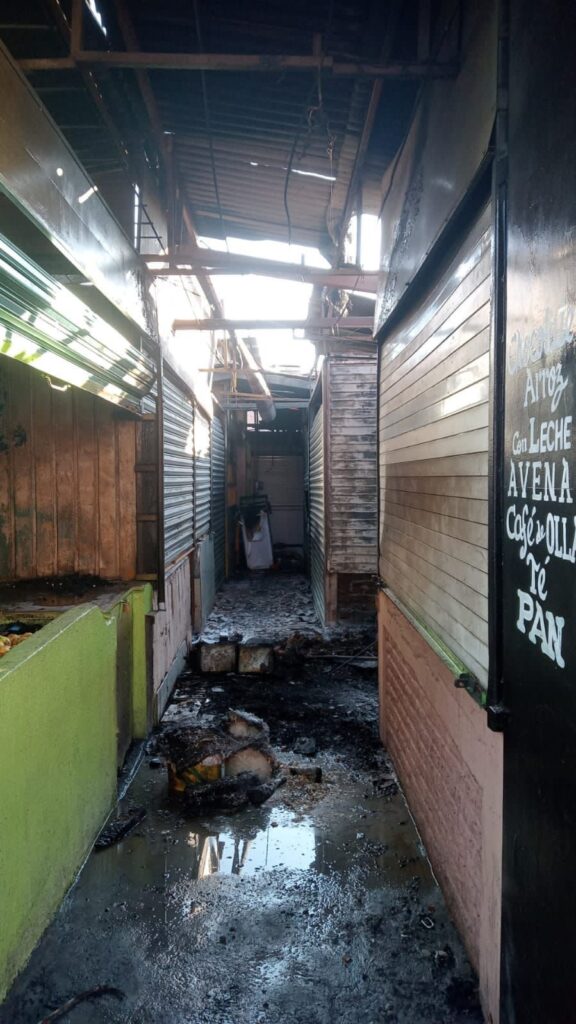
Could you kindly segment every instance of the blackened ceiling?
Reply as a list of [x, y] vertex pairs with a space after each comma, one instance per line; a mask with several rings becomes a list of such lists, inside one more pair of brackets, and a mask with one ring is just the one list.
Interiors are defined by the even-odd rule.
[[[107, 34], [84, 3], [82, 49], [105, 55], [106, 51], [135, 53], [288, 56], [320, 56], [317, 67], [294, 71], [264, 60], [265, 70], [204, 70], [110, 67], [105, 64], [69, 60], [72, 0], [0, 0], [0, 38], [18, 62], [88, 171], [99, 178], [124, 172], [136, 181], [144, 163], [173, 214], [173, 244], [184, 239], [181, 214], [185, 207], [189, 225], [200, 235], [275, 239], [316, 246], [333, 258], [341, 241], [343, 221], [357, 204], [363, 179], [365, 208], [377, 213], [379, 180], [406, 133], [419, 85], [418, 75], [377, 78], [365, 74], [335, 73], [333, 65], [393, 62], [411, 65], [430, 56], [422, 47], [422, 24], [431, 39], [438, 4], [414, 0], [290, 0], [161, 0], [92, 0]], [[66, 66], [49, 65], [62, 58], [68, 59]], [[48, 61], [41, 70], [29, 61]]]

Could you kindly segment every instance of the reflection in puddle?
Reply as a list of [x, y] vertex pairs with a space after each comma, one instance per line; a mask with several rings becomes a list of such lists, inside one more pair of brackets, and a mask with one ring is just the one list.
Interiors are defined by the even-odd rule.
[[190, 832], [186, 842], [196, 853], [197, 877], [202, 878], [216, 874], [251, 875], [259, 871], [269, 871], [282, 867], [286, 869], [308, 869], [314, 865], [316, 858], [316, 844], [315, 831], [311, 822], [271, 826], [258, 832], [252, 838], [241, 838], [231, 832], [220, 832], [216, 836]]

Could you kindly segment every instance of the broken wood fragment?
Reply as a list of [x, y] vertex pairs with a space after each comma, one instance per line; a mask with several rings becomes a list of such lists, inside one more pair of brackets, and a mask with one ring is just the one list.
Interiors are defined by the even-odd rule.
[[49, 1024], [64, 1017], [74, 1008], [82, 1002], [108, 995], [122, 1001], [125, 997], [125, 993], [121, 990], [115, 987], [106, 985], [101, 985], [80, 993], [68, 1000], [58, 1008], [42, 1019], [38, 1024]]

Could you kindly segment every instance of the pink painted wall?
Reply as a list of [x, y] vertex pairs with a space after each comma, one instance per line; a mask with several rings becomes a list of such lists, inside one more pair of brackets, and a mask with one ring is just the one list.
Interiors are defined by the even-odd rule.
[[383, 592], [378, 596], [380, 725], [382, 738], [391, 755], [435, 872], [479, 978], [482, 1003], [488, 1024], [498, 1024], [499, 1010], [503, 744], [501, 736], [487, 730], [486, 715], [465, 690], [455, 688], [452, 673], [415, 628]]

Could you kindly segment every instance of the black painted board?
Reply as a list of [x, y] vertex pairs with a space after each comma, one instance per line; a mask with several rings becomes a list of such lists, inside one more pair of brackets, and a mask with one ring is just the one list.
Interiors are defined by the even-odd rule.
[[575, 68], [576, 16], [573, 4], [511, 1], [510, 48], [510, 114], [506, 363], [503, 554], [503, 694], [511, 715], [504, 737], [504, 839], [503, 862], [502, 1014], [505, 1024], [566, 1024], [576, 1020], [576, 600], [576, 200]]

